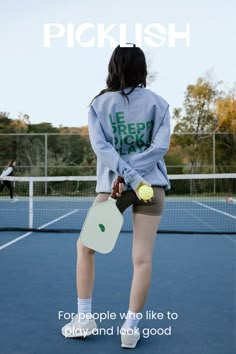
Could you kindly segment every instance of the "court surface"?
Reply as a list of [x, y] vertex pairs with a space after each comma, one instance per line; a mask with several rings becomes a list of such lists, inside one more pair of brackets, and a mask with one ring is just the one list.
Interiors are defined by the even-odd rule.
[[[120, 346], [120, 337], [115, 330], [124, 323], [119, 314], [127, 311], [132, 273], [131, 248], [132, 244], [132, 233], [121, 233], [113, 253], [105, 255], [96, 254], [96, 276], [93, 300], [93, 312], [101, 313], [114, 312], [118, 318], [96, 323], [106, 333], [82, 339], [65, 339], [60, 333], [61, 328], [68, 320], [58, 318], [60, 313], [72, 313], [76, 311], [75, 263], [76, 259], [76, 241], [79, 234], [48, 233], [0, 232], [0, 247], [9, 244], [0, 250], [0, 276], [1, 280], [0, 295], [0, 311], [1, 315], [0, 326], [0, 354], [39, 354], [118, 353], [125, 352]], [[235, 350], [235, 335], [236, 331], [235, 318], [235, 280], [236, 270], [235, 257], [236, 235], [158, 234], [154, 250], [153, 263], [152, 283], [147, 301], [143, 313], [144, 317], [140, 323], [142, 338], [135, 349], [135, 353], [188, 354], [233, 354]], [[146, 311], [165, 314], [163, 320], [146, 318]], [[166, 335], [156, 333], [167, 328], [172, 334]], [[168, 310], [176, 319], [166, 319]], [[17, 239], [14, 243], [7, 244]]]

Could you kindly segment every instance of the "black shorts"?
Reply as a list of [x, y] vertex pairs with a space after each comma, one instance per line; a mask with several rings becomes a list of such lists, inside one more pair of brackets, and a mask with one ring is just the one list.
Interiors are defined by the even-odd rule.
[[[164, 208], [165, 192], [163, 187], [157, 187], [153, 186], [154, 195], [151, 201], [146, 203], [138, 198], [133, 190], [125, 191], [121, 194], [121, 197], [117, 198], [117, 203], [116, 201], [117, 206], [122, 214], [131, 204], [133, 207], [133, 213], [137, 213], [141, 214], [161, 216]], [[94, 203], [100, 203], [105, 201], [109, 198], [110, 194], [108, 193], [99, 193], [95, 199]]]

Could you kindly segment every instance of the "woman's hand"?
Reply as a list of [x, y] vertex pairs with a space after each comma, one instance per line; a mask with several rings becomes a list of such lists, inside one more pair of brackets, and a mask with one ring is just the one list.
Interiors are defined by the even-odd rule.
[[[121, 197], [121, 195], [125, 189], [124, 184], [125, 183], [119, 183], [119, 189], [117, 193], [116, 192], [116, 196], [117, 198]], [[113, 180], [112, 185], [112, 189], [113, 189], [117, 182], [117, 178], [119, 177], [117, 177]]]
[[124, 184], [123, 183], [119, 183], [119, 191], [120, 192], [116, 193], [116, 195], [118, 198], [121, 197], [122, 192], [123, 194], [124, 188]]
[[152, 198], [148, 200], [145, 200], [140, 197], [139, 193], [139, 189], [142, 185], [146, 185], [151, 187], [151, 184], [144, 180], [139, 184], [139, 185], [135, 191], [136, 195], [137, 195], [138, 199], [144, 201], [146, 203], [151, 201], [152, 199]]

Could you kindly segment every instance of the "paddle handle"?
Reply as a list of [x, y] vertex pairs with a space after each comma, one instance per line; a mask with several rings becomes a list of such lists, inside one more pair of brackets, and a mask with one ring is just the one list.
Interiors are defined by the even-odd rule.
[[122, 177], [118, 176], [116, 180], [116, 182], [113, 187], [112, 191], [111, 196], [113, 199], [117, 199], [116, 193], [120, 192], [119, 191], [119, 183], [124, 183], [124, 179]]

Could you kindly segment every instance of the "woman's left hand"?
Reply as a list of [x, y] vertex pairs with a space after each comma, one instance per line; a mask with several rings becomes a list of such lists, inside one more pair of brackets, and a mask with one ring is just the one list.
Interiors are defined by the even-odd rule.
[[152, 198], [148, 200], [145, 200], [140, 197], [139, 193], [139, 189], [142, 185], [146, 185], [150, 187], [151, 187], [151, 184], [148, 182], [144, 180], [143, 180], [136, 189], [135, 191], [136, 195], [141, 202], [141, 200], [145, 202], [145, 203], [150, 202], [151, 202]]

